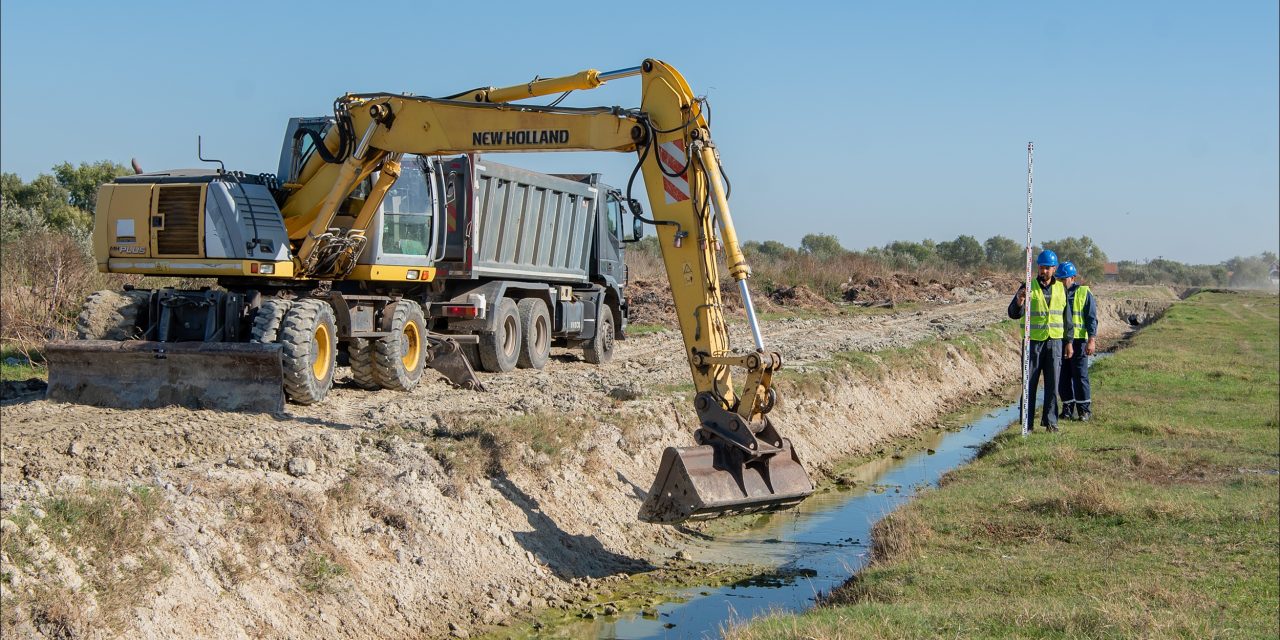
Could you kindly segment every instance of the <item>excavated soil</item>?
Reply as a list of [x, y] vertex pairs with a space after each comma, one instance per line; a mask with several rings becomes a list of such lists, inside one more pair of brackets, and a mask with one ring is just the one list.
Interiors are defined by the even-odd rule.
[[[54, 403], [27, 393], [0, 406], [4, 530], [13, 536], [15, 519], [52, 497], [99, 486], [151, 487], [163, 498], [153, 521], [135, 523], [155, 535], [151, 549], [166, 561], [162, 577], [132, 597], [119, 620], [109, 627], [87, 584], [99, 568], [78, 566], [77, 553], [48, 540], [35, 517], [26, 526], [26, 563], [4, 558], [6, 608], [20, 595], [30, 610], [6, 611], [19, 637], [285, 637], [382, 638], [460, 637], [544, 607], [565, 607], [592, 592], [600, 581], [662, 565], [689, 539], [687, 530], [644, 524], [634, 517], [665, 447], [689, 445], [694, 418], [687, 366], [678, 332], [661, 330], [622, 341], [613, 363], [593, 367], [572, 351], [557, 352], [545, 370], [482, 375], [487, 393], [454, 390], [439, 382], [423, 383], [410, 393], [364, 391], [340, 384], [323, 403], [270, 415], [170, 409], [124, 411]], [[844, 458], [874, 451], [890, 439], [914, 434], [958, 403], [1004, 384], [1019, 371], [1016, 338], [984, 344], [977, 353], [947, 346], [937, 367], [927, 373], [907, 368], [871, 380], [832, 376], [792, 385], [771, 417], [815, 475]], [[985, 285], [961, 292], [964, 302], [928, 305], [898, 313], [839, 312], [824, 299], [810, 304], [830, 313], [765, 322], [766, 347], [783, 353], [788, 370], [817, 371], [834, 353], [903, 347], [931, 338], [970, 335], [1004, 318], [1011, 287]], [[640, 323], [663, 324], [662, 303], [643, 286], [632, 289]], [[40, 609], [38, 593], [55, 587], [72, 606]], [[751, 344], [745, 324], [732, 324], [734, 345]]]

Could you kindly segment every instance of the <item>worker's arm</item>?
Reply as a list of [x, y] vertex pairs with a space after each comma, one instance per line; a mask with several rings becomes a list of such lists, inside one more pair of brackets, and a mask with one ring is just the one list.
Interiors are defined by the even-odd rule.
[[1018, 289], [1011, 301], [1008, 310], [1008, 317], [1012, 319], [1018, 319], [1022, 318], [1025, 301], [1025, 284]]
[[1086, 355], [1094, 355], [1096, 349], [1095, 344], [1098, 331], [1098, 323], [1096, 299], [1090, 290], [1086, 295], [1086, 300], [1083, 312], [1085, 327], [1088, 337], [1088, 342], [1086, 348]]

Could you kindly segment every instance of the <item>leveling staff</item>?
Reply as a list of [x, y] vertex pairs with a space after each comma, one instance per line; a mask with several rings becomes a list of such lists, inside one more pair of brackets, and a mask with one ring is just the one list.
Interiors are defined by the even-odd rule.
[[[1054, 251], [1044, 250], [1037, 257], [1038, 272], [1036, 284], [1031, 293], [1029, 358], [1029, 408], [1025, 411], [1027, 432], [1033, 431], [1033, 417], [1036, 406], [1036, 391], [1039, 378], [1044, 377], [1044, 392], [1041, 425], [1051, 432], [1057, 432], [1057, 403], [1058, 377], [1063, 357], [1073, 357], [1073, 347], [1069, 341], [1064, 344], [1063, 337], [1075, 333], [1071, 315], [1066, 313], [1067, 297], [1062, 283], [1054, 277], [1059, 261]], [[1015, 295], [1008, 308], [1008, 317], [1015, 319], [1022, 318], [1026, 297], [1026, 288], [1024, 284]]]

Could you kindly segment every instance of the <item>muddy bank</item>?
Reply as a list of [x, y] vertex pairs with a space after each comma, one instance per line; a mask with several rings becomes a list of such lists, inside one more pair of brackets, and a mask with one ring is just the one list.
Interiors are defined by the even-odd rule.
[[[604, 367], [587, 366], [572, 352], [559, 353], [546, 370], [485, 376], [490, 392], [480, 395], [429, 383], [407, 394], [339, 388], [326, 403], [269, 417], [176, 409], [117, 411], [27, 399], [2, 406], [4, 565], [5, 626], [36, 637], [421, 637], [462, 636], [541, 607], [569, 607], [612, 576], [663, 565], [689, 539], [686, 534], [634, 520], [664, 447], [687, 445], [694, 418], [679, 336], [667, 331], [622, 342], [618, 360]], [[992, 333], [987, 340], [957, 343], [954, 339], [978, 334], [1002, 318], [1007, 297], [996, 293], [981, 300], [884, 315], [846, 314], [765, 323], [767, 341], [785, 354], [791, 375], [778, 385], [785, 395], [772, 417], [812, 470], [819, 474], [841, 459], [874, 451], [889, 439], [912, 435], [952, 407], [1016, 377], [1018, 340], [1011, 332]], [[85, 522], [72, 522], [49, 497], [82, 495], [94, 487], [121, 487], [153, 497], [135, 524], [147, 534], [99, 562], [86, 562]], [[856, 377], [827, 366], [840, 352], [874, 352], [872, 373]], [[893, 360], [899, 348], [925, 342], [932, 346], [924, 360]], [[131, 574], [148, 579], [119, 594], [113, 577]], [[129, 507], [138, 498], [97, 491], [110, 505]], [[749, 344], [745, 326], [733, 326], [735, 343]]]

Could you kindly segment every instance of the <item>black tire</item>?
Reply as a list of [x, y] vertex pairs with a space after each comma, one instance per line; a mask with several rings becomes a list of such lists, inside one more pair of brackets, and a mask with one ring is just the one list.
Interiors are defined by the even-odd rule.
[[549, 358], [552, 336], [550, 315], [545, 302], [537, 298], [525, 298], [517, 304], [522, 336], [522, 341], [517, 364], [521, 368], [543, 369]]
[[390, 334], [374, 342], [374, 374], [377, 381], [383, 388], [401, 391], [411, 390], [421, 379], [425, 366], [425, 358], [428, 348], [423, 311], [418, 303], [401, 299], [389, 312], [393, 314]]
[[147, 305], [150, 299], [150, 291], [140, 290], [110, 291], [102, 290], [89, 295], [76, 321], [76, 339], [87, 340], [108, 340], [121, 341], [141, 338], [142, 332], [139, 320], [145, 318]]
[[615, 332], [613, 316], [611, 308], [606, 304], [601, 306], [598, 316], [595, 336], [584, 345], [584, 356], [587, 362], [594, 364], [604, 364], [609, 362], [613, 359], [615, 348]]
[[347, 341], [347, 349], [349, 364], [353, 384], [360, 388], [368, 390], [377, 389], [381, 387], [375, 376], [374, 367], [374, 346], [370, 340], [363, 338], [352, 338]]
[[285, 391], [290, 400], [305, 405], [322, 401], [332, 386], [336, 364], [337, 341], [334, 314], [329, 304], [321, 300], [307, 299], [294, 302], [285, 315], [279, 333], [279, 343], [283, 346], [282, 355]]
[[291, 306], [291, 301], [278, 298], [271, 298], [264, 301], [255, 312], [251, 334], [250, 341], [256, 343], [270, 344], [278, 342], [280, 329], [285, 317]]
[[518, 309], [516, 304], [512, 299], [503, 297], [495, 306], [495, 331], [491, 333], [483, 333], [479, 335], [479, 355], [484, 370], [491, 372], [508, 372], [514, 369], [518, 360], [522, 340]]

